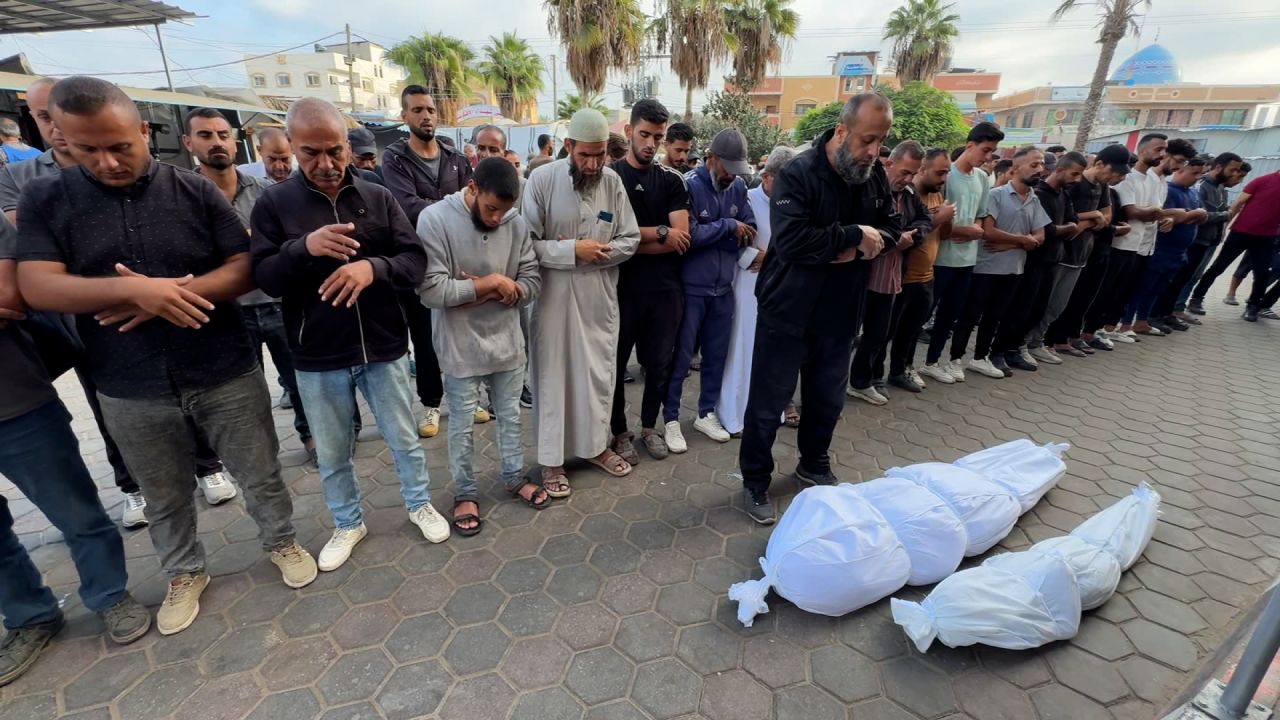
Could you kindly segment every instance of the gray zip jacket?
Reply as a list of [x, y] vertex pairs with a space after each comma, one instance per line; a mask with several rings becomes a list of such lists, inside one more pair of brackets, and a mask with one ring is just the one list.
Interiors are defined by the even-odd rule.
[[442, 372], [452, 377], [473, 377], [523, 368], [526, 359], [518, 306], [508, 306], [494, 300], [475, 306], [463, 307], [477, 300], [474, 280], [466, 279], [465, 274], [480, 277], [497, 272], [515, 280], [526, 291], [519, 305], [526, 305], [537, 297], [541, 284], [540, 272], [531, 236], [524, 220], [514, 208], [505, 215], [498, 227], [486, 232], [476, 229], [464, 198], [464, 190], [450, 195], [423, 210], [418, 219], [417, 232], [426, 250], [427, 270], [418, 292], [423, 304], [433, 309], [432, 328], [433, 342]]

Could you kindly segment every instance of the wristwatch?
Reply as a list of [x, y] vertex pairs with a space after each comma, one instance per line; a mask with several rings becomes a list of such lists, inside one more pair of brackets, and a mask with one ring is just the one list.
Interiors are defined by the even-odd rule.
[[657, 242], [664, 245], [668, 237], [669, 229], [668, 225], [659, 225], [657, 228], [657, 234], [658, 238]]

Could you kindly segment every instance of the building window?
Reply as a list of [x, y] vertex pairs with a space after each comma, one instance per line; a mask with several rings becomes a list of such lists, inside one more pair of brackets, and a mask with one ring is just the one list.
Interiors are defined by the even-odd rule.
[[1202, 111], [1201, 122], [1202, 125], [1240, 126], [1244, 124], [1245, 117], [1247, 111], [1243, 109], [1213, 109]]
[[341, 83], [338, 77], [334, 75], [328, 75], [329, 85], [333, 86], [337, 86]]
[[1020, 127], [1025, 128], [1029, 128], [1033, 127], [1034, 111], [1027, 111], [1023, 113], [1021, 120]]
[[372, 83], [370, 79], [366, 78], [361, 78], [361, 89], [367, 92], [372, 92]]
[[321, 79], [319, 73], [307, 73], [305, 77], [306, 86], [310, 88], [317, 88], [321, 86]]
[[262, 88], [266, 87], [266, 78], [264, 74], [256, 74], [251, 75], [251, 82], [253, 87]]
[[1192, 110], [1188, 109], [1175, 109], [1171, 110], [1152, 110], [1148, 124], [1154, 127], [1186, 127], [1191, 124]]
[[275, 75], [276, 85], [281, 88], [286, 88], [291, 87], [291, 76], [287, 73], [279, 73]]
[[766, 105], [764, 109], [765, 114], [770, 114], [770, 115], [778, 113], [778, 107], [775, 105]]
[[1141, 111], [1134, 109], [1121, 109], [1107, 108], [1102, 111], [1102, 125], [1133, 127], [1137, 125]]
[[384, 77], [382, 67], [376, 64], [374, 68], [376, 77], [380, 78]]
[[815, 109], [817, 105], [815, 102], [803, 101], [805, 102], [797, 102], [794, 107], [794, 112], [796, 116], [801, 116], [810, 110]]
[[1004, 127], [1016, 127], [1014, 114], [1009, 114], [1005, 116], [1004, 123]]

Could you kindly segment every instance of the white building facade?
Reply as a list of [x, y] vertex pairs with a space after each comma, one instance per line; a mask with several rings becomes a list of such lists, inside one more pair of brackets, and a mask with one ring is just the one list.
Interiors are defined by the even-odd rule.
[[386, 48], [375, 43], [361, 41], [351, 43], [354, 75], [355, 101], [353, 108], [346, 56], [346, 43], [324, 46], [316, 45], [313, 52], [291, 52], [244, 60], [249, 86], [260, 96], [272, 96], [291, 100], [306, 97], [318, 97], [329, 101], [341, 109], [353, 112], [398, 112], [398, 92], [407, 77], [407, 71], [386, 59]]

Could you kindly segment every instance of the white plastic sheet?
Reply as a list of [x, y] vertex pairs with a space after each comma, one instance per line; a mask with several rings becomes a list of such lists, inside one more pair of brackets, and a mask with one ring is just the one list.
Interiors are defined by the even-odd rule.
[[1027, 512], [1055, 485], [1066, 472], [1066, 466], [1061, 456], [1070, 446], [1065, 443], [1048, 443], [1042, 446], [1037, 446], [1029, 440], [1023, 439], [1009, 442], [968, 455], [955, 461], [954, 465], [978, 472], [988, 479], [1009, 489], [1019, 500], [1022, 512]]
[[1020, 552], [1010, 553], [989, 559], [984, 565], [959, 572], [943, 580], [921, 604], [892, 598], [891, 607], [894, 621], [901, 626], [920, 652], [925, 652], [935, 639], [952, 648], [980, 644], [1014, 650], [1032, 648], [1074, 636], [1078, 631], [1081, 609], [1075, 576], [1067, 562], [1058, 554]]
[[927, 489], [946, 502], [965, 527], [968, 540], [965, 550], [965, 556], [974, 556], [985, 552], [1009, 534], [1021, 513], [1021, 503], [1011, 490], [988, 480], [974, 471], [946, 463], [930, 462], [889, 469], [886, 474], [890, 477], [905, 478]]
[[830, 616], [842, 615], [879, 600], [902, 587], [910, 575], [911, 564], [908, 554], [890, 525], [875, 508], [847, 485], [810, 487], [798, 494], [773, 531], [761, 562], [764, 578], [735, 584], [729, 588], [728, 598], [739, 603], [738, 618], [747, 628], [752, 625], [754, 616], [769, 611], [764, 599], [771, 587], [803, 610]]
[[[1082, 610], [1089, 610], [1103, 605], [1116, 591], [1122, 573], [1118, 560], [1105, 547], [1085, 539], [1069, 535], [1045, 540], [1028, 548], [1027, 552], [1039, 552], [1059, 555], [1068, 563], [1076, 577]], [[991, 562], [1007, 556], [1002, 555], [987, 561]]]
[[1089, 541], [1106, 549], [1116, 558], [1122, 571], [1130, 568], [1142, 554], [1153, 535], [1159, 514], [1160, 495], [1148, 484], [1143, 481], [1129, 496], [1118, 501], [1087, 520], [1072, 531], [1070, 535]]
[[911, 562], [911, 572], [906, 584], [913, 585], [926, 585], [938, 582], [955, 572], [963, 558], [969, 540], [964, 525], [943, 499], [924, 487], [904, 478], [887, 477], [849, 486], [874, 506], [890, 524], [905, 548]]

